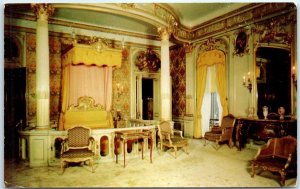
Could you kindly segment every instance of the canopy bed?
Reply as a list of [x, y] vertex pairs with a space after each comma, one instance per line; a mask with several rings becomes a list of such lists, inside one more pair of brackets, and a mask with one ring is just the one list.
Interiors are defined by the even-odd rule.
[[[116, 132], [131, 130], [131, 131], [142, 130], [147, 130], [152, 133], [153, 142], [155, 145], [155, 124], [143, 124], [143, 126], [131, 124], [131, 128], [114, 128], [111, 114], [112, 94], [112, 68], [121, 66], [122, 55], [120, 50], [110, 48], [99, 40], [91, 45], [79, 44], [75, 44], [67, 51], [62, 56], [62, 65], [63, 69], [62, 78], [61, 109], [58, 130], [39, 130], [34, 129], [19, 132], [20, 157], [25, 160], [29, 160], [29, 167], [40, 166], [59, 165], [60, 161], [60, 157], [59, 153], [62, 141], [67, 137], [67, 130], [76, 125], [84, 126], [91, 129], [91, 137], [93, 137], [95, 142], [95, 162], [102, 161], [114, 161], [117, 151], [119, 155], [125, 153], [120, 150], [120, 144], [115, 150], [114, 139]], [[130, 157], [134, 157], [139, 156], [139, 150], [132, 150]], [[149, 154], [148, 139], [145, 142], [145, 152]], [[139, 143], [133, 144], [132, 148], [138, 148]]]
[[112, 116], [110, 112], [112, 100], [112, 67], [120, 67], [122, 56], [120, 50], [109, 48], [102, 42], [98, 40], [94, 45], [79, 44], [75, 43], [72, 48], [62, 55], [62, 65], [63, 69], [62, 80], [62, 95], [61, 100], [62, 104], [59, 125], [59, 130], [65, 130], [71, 127], [75, 124], [81, 124], [91, 128], [113, 128]]

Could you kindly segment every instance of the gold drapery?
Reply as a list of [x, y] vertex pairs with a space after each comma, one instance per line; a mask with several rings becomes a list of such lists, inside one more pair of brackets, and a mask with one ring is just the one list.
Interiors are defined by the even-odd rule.
[[62, 56], [62, 61], [63, 67], [64, 67], [70, 64], [76, 65], [77, 64], [93, 65], [100, 66], [110, 66], [121, 67], [122, 54], [120, 50], [105, 47], [100, 51], [95, 48], [95, 46], [86, 45], [82, 44], [75, 44], [74, 47], [67, 52]]
[[197, 69], [196, 73], [197, 83], [196, 88], [197, 86], [196, 93], [197, 102], [196, 105], [196, 116], [194, 130], [194, 138], [201, 138], [202, 134], [201, 128], [202, 128], [201, 122], [202, 120], [201, 110], [206, 84], [207, 68], [210, 66], [216, 65], [216, 77], [217, 89], [219, 94], [222, 107], [223, 111], [222, 115], [227, 115], [228, 113], [228, 109], [226, 97], [226, 90], [225, 59], [225, 55], [222, 51], [218, 50], [210, 50], [212, 51], [207, 51], [201, 54], [200, 55], [197, 60]]
[[61, 112], [59, 120], [59, 130], [62, 130], [63, 118], [64, 115], [67, 110], [69, 104], [70, 80], [70, 66], [75, 65], [80, 65], [82, 64], [87, 65], [104, 66], [117, 67], [121, 67], [122, 57], [121, 50], [113, 49], [109, 48], [106, 46], [101, 46], [104, 48], [99, 51], [94, 46], [81, 44], [75, 44], [72, 49], [71, 49], [62, 55], [62, 64], [63, 68], [62, 73], [62, 88], [61, 101], [62, 105], [61, 108]]

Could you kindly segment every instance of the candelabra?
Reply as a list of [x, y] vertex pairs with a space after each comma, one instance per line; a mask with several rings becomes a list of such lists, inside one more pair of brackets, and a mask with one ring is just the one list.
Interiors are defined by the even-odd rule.
[[248, 77], [246, 81], [246, 76], [243, 76], [243, 86], [247, 87], [250, 93], [251, 93], [252, 89], [252, 83], [250, 77], [250, 72], [248, 72]]

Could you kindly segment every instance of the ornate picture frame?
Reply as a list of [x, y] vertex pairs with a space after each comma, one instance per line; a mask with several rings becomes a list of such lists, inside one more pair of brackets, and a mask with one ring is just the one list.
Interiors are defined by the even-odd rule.
[[234, 55], [243, 56], [244, 54], [249, 52], [248, 45], [248, 40], [249, 36], [248, 35], [245, 31], [241, 30], [242, 31], [239, 31], [236, 38], [234, 42], [234, 49], [235, 47]]

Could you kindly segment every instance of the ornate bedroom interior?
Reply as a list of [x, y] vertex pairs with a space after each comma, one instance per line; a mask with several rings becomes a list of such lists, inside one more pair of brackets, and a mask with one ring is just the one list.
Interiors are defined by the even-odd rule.
[[[182, 187], [276, 187], [297, 185], [297, 149], [286, 156], [286, 149], [276, 148], [283, 151], [279, 158], [286, 159], [284, 172], [273, 171], [278, 167], [268, 162], [262, 167], [265, 171], [250, 178], [255, 164], [251, 164], [270, 139], [291, 136], [297, 139], [297, 8], [294, 2], [251, 3], [211, 3], [196, 2], [192, 3], [13, 3], [4, 5], [4, 63], [3, 68], [4, 94], [4, 153], [3, 157], [4, 186], [9, 187], [153, 187], [163, 186]], [[69, 132], [75, 126], [83, 126], [89, 130], [92, 141], [87, 148], [93, 152], [92, 171], [85, 160], [78, 165], [78, 159], [66, 166], [64, 153], [68, 150], [71, 136]], [[161, 122], [170, 124], [170, 133], [164, 137]], [[222, 119], [229, 115], [233, 117], [229, 124]]]

